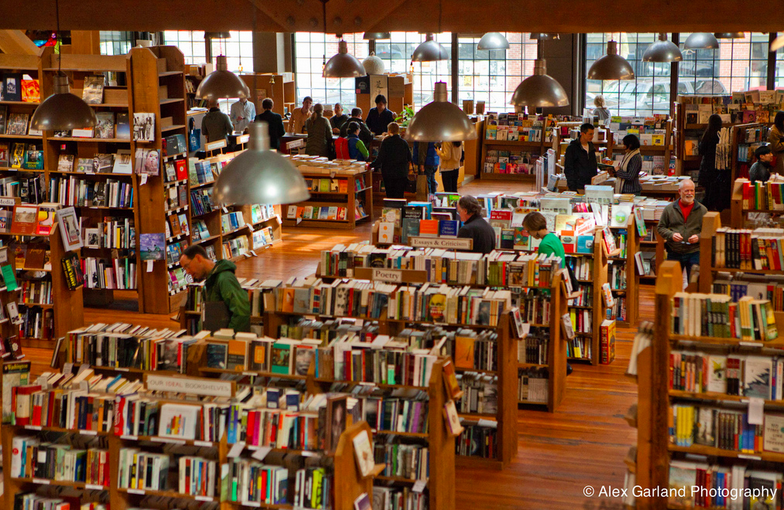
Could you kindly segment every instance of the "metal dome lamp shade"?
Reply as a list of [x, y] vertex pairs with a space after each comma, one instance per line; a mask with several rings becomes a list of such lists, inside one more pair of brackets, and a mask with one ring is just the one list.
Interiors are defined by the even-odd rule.
[[559, 40], [560, 38], [559, 33], [531, 33], [529, 39], [532, 40]]
[[488, 32], [481, 38], [477, 45], [477, 50], [504, 50], [509, 49], [510, 46], [508, 41], [500, 32]]
[[719, 48], [719, 40], [711, 33], [703, 33], [697, 32], [689, 35], [685, 42], [684, 47], [686, 50], [709, 49], [715, 49]]
[[780, 35], [771, 43], [770, 50], [772, 52], [774, 52], [783, 47], [784, 47], [784, 35]]
[[714, 36], [718, 39], [743, 39], [745, 36], [744, 32], [730, 32], [728, 33], [714, 33]]
[[214, 200], [223, 205], [247, 205], [261, 203], [288, 204], [308, 200], [310, 195], [303, 176], [291, 162], [274, 151], [270, 149], [270, 144], [268, 126], [267, 122], [253, 122], [248, 127], [249, 137], [248, 148], [230, 161], [220, 174], [214, 187]]
[[422, 62], [444, 60], [449, 59], [449, 55], [445, 48], [436, 42], [435, 42], [432, 34], [428, 33], [426, 36], [426, 40], [417, 46], [412, 55], [411, 60], [415, 62]]
[[363, 39], [366, 40], [391, 39], [391, 35], [390, 32], [365, 32], [363, 35]]
[[541, 107], [561, 107], [570, 105], [567, 94], [561, 85], [553, 78], [546, 74], [546, 61], [543, 59], [536, 59], [534, 66], [534, 74], [521, 82], [517, 87], [512, 97], [511, 104], [518, 106]]
[[447, 100], [447, 90], [445, 82], [436, 82], [434, 92], [434, 101], [421, 108], [411, 120], [404, 136], [407, 140], [419, 142], [460, 141], [476, 139], [477, 135], [475, 126], [464, 112], [457, 106]]
[[380, 75], [385, 73], [385, 65], [382, 59], [376, 56], [374, 52], [370, 52], [370, 55], [363, 60], [362, 64], [365, 70], [368, 75]]
[[587, 78], [591, 80], [625, 80], [634, 78], [634, 72], [630, 64], [622, 57], [617, 54], [617, 43], [611, 39], [607, 46], [607, 54], [594, 62], [587, 73]]
[[328, 78], [348, 78], [365, 76], [366, 72], [361, 62], [352, 55], [348, 53], [346, 40], [339, 40], [339, 49], [338, 53], [329, 59], [324, 68], [323, 77]]
[[221, 98], [250, 98], [250, 91], [246, 84], [236, 75], [228, 70], [227, 60], [225, 55], [220, 55], [216, 57], [216, 70], [205, 77], [200, 83], [196, 92], [196, 97], [201, 99], [210, 100], [217, 100]]
[[682, 55], [677, 45], [668, 40], [665, 33], [659, 33], [659, 39], [648, 46], [643, 55], [642, 60], [648, 62], [668, 63], [669, 62], [682, 61]]
[[[70, 92], [68, 77], [61, 71], [62, 65], [62, 54], [58, 54], [58, 73], [54, 76], [53, 85], [53, 94], [46, 98], [36, 109], [31, 120], [31, 127], [36, 130], [47, 131], [62, 131], [96, 126], [96, 116], [92, 108], [80, 98]], [[57, 29], [57, 37], [60, 38], [59, 13], [59, 1], [55, 1]]]

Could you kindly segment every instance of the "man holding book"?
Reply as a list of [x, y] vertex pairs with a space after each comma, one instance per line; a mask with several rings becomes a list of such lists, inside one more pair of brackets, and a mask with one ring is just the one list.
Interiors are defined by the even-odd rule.
[[201, 245], [192, 245], [185, 250], [180, 258], [180, 263], [183, 269], [196, 281], [205, 280], [204, 295], [204, 322], [203, 329], [212, 331], [224, 328], [229, 328], [237, 332], [246, 332], [250, 330], [250, 306], [247, 292], [240, 285], [235, 275], [236, 265], [228, 260], [221, 260], [216, 263], [208, 258], [206, 251]]
[[705, 206], [695, 201], [695, 185], [691, 179], [682, 180], [679, 186], [679, 199], [667, 205], [662, 214], [657, 227], [659, 233], [665, 241], [668, 260], [676, 260], [680, 262], [682, 268], [686, 270], [687, 281], [690, 281], [691, 267], [699, 264], [700, 254], [699, 241], [703, 217], [707, 210]]
[[595, 149], [591, 141], [594, 135], [594, 126], [589, 123], [581, 124], [580, 131], [580, 136], [571, 142], [567, 148], [565, 153], [564, 172], [567, 180], [568, 190], [573, 191], [584, 190], [585, 186], [591, 184], [592, 177], [596, 176], [598, 172], [598, 168]]

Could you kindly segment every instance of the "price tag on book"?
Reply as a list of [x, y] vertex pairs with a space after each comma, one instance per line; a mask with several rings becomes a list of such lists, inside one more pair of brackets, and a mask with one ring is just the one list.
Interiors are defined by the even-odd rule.
[[150, 440], [156, 442], [172, 444], [177, 445], [184, 445], [186, 441], [182, 440], [179, 440], [171, 438], [161, 437], [154, 437]]
[[41, 431], [42, 429], [42, 427], [40, 426], [26, 425], [24, 428], [27, 430]]
[[145, 495], [146, 493], [146, 491], [145, 490], [133, 489], [128, 489], [127, 492], [129, 494], [141, 495]]
[[245, 442], [236, 442], [231, 448], [228, 453], [228, 457], [231, 458], [236, 458], [240, 456], [246, 445]]
[[208, 441], [195, 441], [193, 442], [194, 446], [207, 447], [212, 447], [213, 445], [213, 443]]
[[752, 460], [758, 460], [756, 461], [762, 460], [760, 456], [751, 455], [743, 454], [738, 454], [737, 458], [741, 459]]
[[242, 504], [243, 506], [247, 506], [251, 507], [260, 508], [261, 506], [261, 504], [257, 502], [248, 501], [244, 501]]
[[93, 436], [97, 436], [98, 434], [98, 432], [93, 430], [82, 430], [81, 429], [80, 434], [84, 435]]
[[32, 481], [33, 483], [38, 484], [48, 485], [50, 484], [50, 480], [37, 478], [33, 478]]
[[131, 440], [136, 441], [138, 440], [138, 436], [132, 435], [123, 435], [119, 438], [125, 440]]
[[146, 272], [149, 273], [153, 272], [153, 260], [147, 260], [146, 268]]
[[210, 502], [214, 501], [214, 498], [213, 497], [205, 496], [195, 496], [195, 500], [200, 501]]
[[99, 491], [105, 490], [105, 487], [101, 486], [102, 485], [90, 484], [86, 484], [85, 487], [86, 490], [101, 490]]
[[763, 346], [763, 344], [762, 343], [752, 342], [739, 342], [739, 346], [749, 347], [753, 347], [758, 348]]
[[268, 454], [269, 454], [272, 449], [271, 447], [266, 446], [264, 447], [259, 447], [252, 455], [253, 458], [260, 461], [263, 461]]
[[141, 175], [140, 186], [142, 186], [146, 184], [148, 179], [148, 175], [147, 174], [143, 174]]
[[763, 425], [764, 403], [764, 399], [751, 397], [748, 404], [748, 423], [751, 425]]
[[8, 259], [7, 254], [7, 249], [4, 249], [0, 250], [0, 264], [4, 264], [7, 263]]
[[429, 480], [417, 480], [414, 485], [412, 489], [412, 492], [417, 493], [421, 493], [426, 488], [428, 481]]

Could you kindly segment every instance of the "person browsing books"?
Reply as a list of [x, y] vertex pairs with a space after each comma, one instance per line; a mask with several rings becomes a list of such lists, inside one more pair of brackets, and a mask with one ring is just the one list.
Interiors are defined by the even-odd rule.
[[642, 168], [642, 158], [640, 154], [640, 142], [636, 135], [630, 134], [624, 137], [622, 142], [625, 147], [625, 154], [619, 166], [615, 171], [616, 177], [622, 179], [621, 193], [639, 195], [642, 189], [639, 179], [639, 175]]
[[752, 184], [756, 182], [766, 183], [770, 179], [771, 175], [771, 165], [773, 158], [773, 153], [769, 145], [766, 144], [759, 147], [755, 150], [755, 156], [757, 160], [751, 167], [749, 171], [749, 177]]
[[691, 179], [682, 180], [679, 186], [679, 192], [680, 198], [666, 206], [657, 225], [658, 234], [665, 240], [665, 247], [667, 251], [667, 260], [676, 260], [680, 262], [682, 268], [686, 270], [687, 276], [687, 281], [690, 281], [691, 267], [699, 264], [700, 252], [699, 241], [703, 217], [707, 210], [705, 206], [695, 201], [695, 185]]
[[584, 190], [585, 186], [591, 184], [592, 177], [596, 176], [598, 172], [598, 168], [595, 149], [591, 141], [594, 135], [594, 126], [589, 123], [583, 123], [580, 128], [580, 136], [571, 142], [567, 148], [565, 154], [564, 172], [567, 180], [568, 190], [573, 191]]
[[250, 122], [251, 123], [255, 119], [256, 111], [254, 103], [246, 99], [248, 98], [240, 98], [240, 100], [232, 104], [230, 110], [230, 116], [235, 131], [239, 133], [243, 133]]
[[211, 100], [209, 103], [210, 110], [203, 116], [201, 128], [208, 142], [212, 142], [222, 140], [226, 140], [233, 130], [233, 126], [229, 117], [219, 109], [217, 100]]
[[408, 179], [408, 172], [412, 157], [409, 145], [399, 134], [399, 125], [393, 122], [388, 125], [387, 130], [390, 134], [381, 143], [377, 158], [370, 164], [371, 168], [380, 169], [386, 192], [386, 198], [404, 198], [405, 189]]
[[770, 144], [772, 153], [774, 154], [775, 164], [771, 165], [774, 167], [774, 173], [776, 173], [784, 175], [784, 111], [778, 111], [774, 117], [774, 122], [768, 133], [768, 141]]
[[538, 249], [538, 253], [548, 255], [555, 255], [561, 259], [561, 264], [565, 264], [565, 250], [559, 237], [548, 230], [545, 217], [540, 212], [532, 212], [527, 214], [523, 221], [523, 227], [533, 238], [541, 240]]
[[179, 260], [181, 267], [196, 281], [204, 280], [204, 329], [213, 330], [224, 328], [230, 328], [237, 332], [246, 332], [250, 330], [250, 305], [247, 292], [240, 285], [235, 275], [236, 265], [228, 260], [222, 260], [215, 262], [209, 259], [205, 250], [201, 245], [192, 245], [184, 250]]
[[473, 240], [473, 244], [472, 251], [478, 253], [489, 253], [495, 249], [495, 231], [481, 216], [482, 207], [477, 199], [469, 194], [460, 198], [457, 205], [457, 211], [460, 219], [463, 224], [458, 231], [458, 238], [469, 238]]
[[273, 100], [269, 98], [265, 98], [262, 102], [263, 112], [255, 117], [254, 122], [267, 122], [271, 149], [279, 150], [280, 139], [285, 135], [285, 127], [284, 127], [281, 115], [272, 111], [274, 104]]

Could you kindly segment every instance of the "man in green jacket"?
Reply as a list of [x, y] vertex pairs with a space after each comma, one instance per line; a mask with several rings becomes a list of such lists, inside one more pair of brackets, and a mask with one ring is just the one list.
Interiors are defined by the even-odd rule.
[[695, 185], [691, 179], [682, 180], [679, 186], [679, 199], [667, 205], [663, 211], [657, 227], [658, 232], [665, 241], [668, 260], [676, 260], [680, 262], [682, 268], [686, 270], [688, 282], [690, 279], [692, 265], [699, 265], [700, 253], [699, 243], [703, 217], [707, 210], [705, 206], [695, 201]]
[[[221, 303], [225, 305], [225, 316], [220, 327], [232, 329], [236, 332], [246, 332], [250, 330], [250, 306], [247, 291], [242, 289], [235, 275], [236, 266], [233, 262], [226, 260], [215, 262], [209, 259], [205, 250], [201, 245], [192, 245], [185, 250], [180, 258], [180, 263], [183, 269], [196, 281], [205, 280], [205, 291], [204, 300], [206, 313], [218, 313], [222, 306], [214, 307], [214, 303]], [[216, 317], [210, 317], [213, 321]]]

